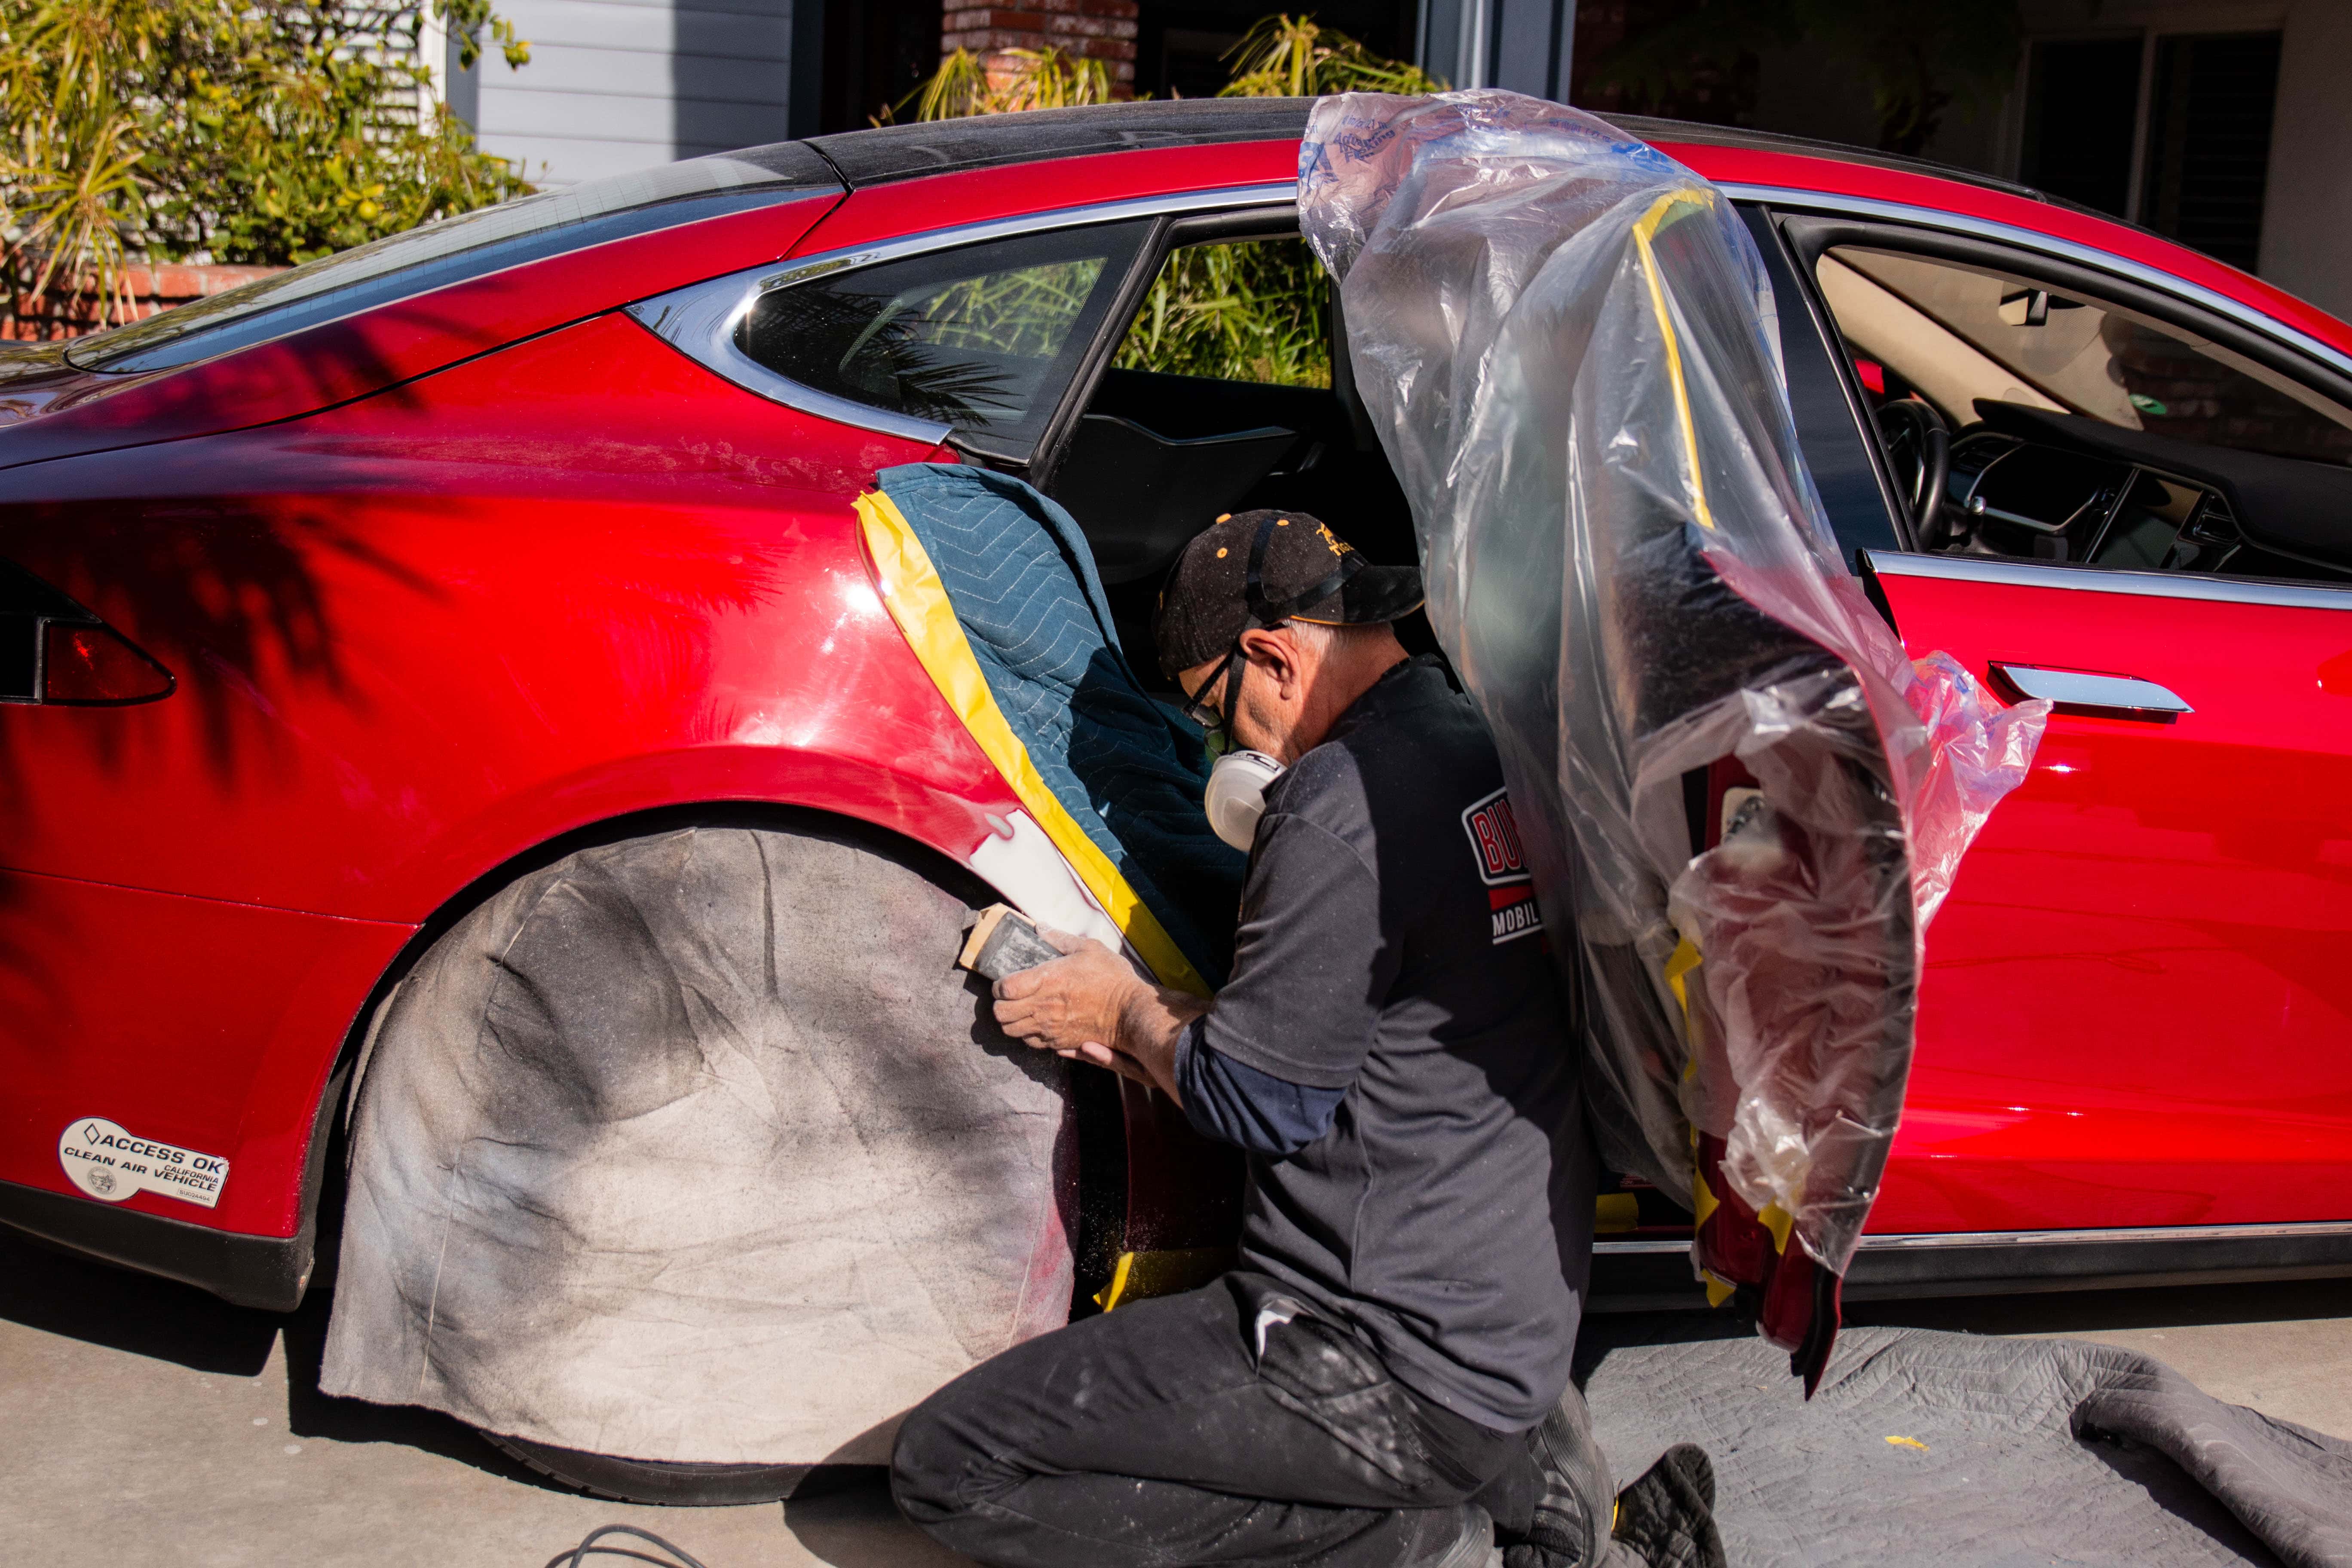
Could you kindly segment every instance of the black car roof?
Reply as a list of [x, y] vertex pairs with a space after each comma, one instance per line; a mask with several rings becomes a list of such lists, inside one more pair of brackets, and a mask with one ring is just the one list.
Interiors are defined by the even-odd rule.
[[2052, 202], [2053, 198], [2028, 185], [1955, 165], [1832, 142], [1748, 129], [1633, 115], [1612, 114], [1601, 118], [1646, 142], [1668, 142], [1796, 154], [1945, 179], [2042, 202]]
[[[1221, 98], [1108, 104], [897, 125], [820, 136], [807, 141], [853, 188], [940, 174], [1100, 153], [1296, 138], [1303, 134], [1313, 99]], [[1969, 170], [1849, 145], [1745, 129], [1629, 115], [1608, 115], [1607, 121], [1643, 140], [1779, 152], [1931, 175], [2038, 200], [2050, 199], [2029, 187]]]
[[1123, 151], [1299, 138], [1304, 131], [1312, 99], [1226, 98], [1108, 104], [897, 125], [816, 137], [809, 140], [853, 188], [940, 173], [999, 166], [1053, 158]]

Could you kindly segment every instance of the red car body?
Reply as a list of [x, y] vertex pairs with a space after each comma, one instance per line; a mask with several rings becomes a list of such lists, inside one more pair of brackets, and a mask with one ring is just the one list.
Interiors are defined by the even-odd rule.
[[[881, 605], [849, 505], [884, 466], [958, 456], [937, 441], [843, 423], [759, 395], [665, 342], [626, 307], [739, 269], [1093, 205], [1253, 193], [1295, 181], [1301, 105], [1216, 117], [1158, 106], [973, 128], [933, 173], [920, 127], [822, 140], [828, 169], [761, 204], [524, 262], [179, 367], [128, 375], [52, 364], [0, 390], [0, 553], [170, 671], [170, 695], [127, 704], [0, 703], [0, 1220], [261, 1305], [299, 1300], [339, 1090], [371, 1009], [428, 938], [517, 866], [648, 814], [746, 802], [855, 819], [966, 864], [1017, 802], [945, 705]], [[2002, 1281], [2352, 1271], [2352, 993], [2338, 954], [2351, 923], [2352, 589], [2305, 588], [2298, 605], [2077, 590], [2029, 580], [1905, 574], [1901, 541], [1865, 534], [1888, 605], [1912, 651], [2132, 674], [2178, 689], [2195, 710], [2168, 725], [2060, 712], [2028, 783], [1994, 815], [1930, 934], [1911, 1099], [1855, 1286], [1948, 1289]], [[1825, 148], [1643, 124], [1661, 149], [1760, 208], [1941, 225], [2223, 311], [2334, 377], [2352, 363], [2352, 328], [2231, 268], [2140, 230], [1988, 182]], [[59, 1163], [60, 1132], [89, 1117], [228, 1163], [215, 1207], [150, 1191], [104, 1204], [77, 1189]], [[1129, 1101], [1129, 1236], [1191, 1245], [1231, 1222], [1221, 1188], [1189, 1189], [1152, 1151], [1181, 1131], [1142, 1096]], [[1688, 1280], [1672, 1229], [1604, 1237], [1606, 1267]]]

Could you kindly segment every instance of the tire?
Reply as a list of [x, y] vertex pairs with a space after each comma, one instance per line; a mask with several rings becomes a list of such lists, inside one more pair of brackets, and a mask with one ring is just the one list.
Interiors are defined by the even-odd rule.
[[519, 1437], [480, 1432], [485, 1440], [537, 1472], [583, 1492], [615, 1501], [662, 1506], [742, 1506], [817, 1495], [877, 1483], [887, 1475], [884, 1466], [718, 1464], [632, 1459], [560, 1447]]
[[991, 896], [955, 866], [858, 830], [706, 824], [596, 845], [519, 876], [447, 929], [386, 1001], [363, 1051], [323, 1393], [441, 1410], [566, 1484], [631, 1501], [722, 1503], [786, 1496], [821, 1471], [886, 1464], [898, 1415], [966, 1367], [1068, 1319], [1079, 1165], [1066, 1064], [1003, 1037], [980, 985], [953, 964], [972, 905]]

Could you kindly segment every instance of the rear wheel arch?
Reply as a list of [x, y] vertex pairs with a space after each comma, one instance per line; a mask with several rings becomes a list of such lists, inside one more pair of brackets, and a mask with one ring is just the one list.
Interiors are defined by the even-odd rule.
[[[600, 1447], [701, 1468], [752, 1464], [759, 1485], [812, 1464], [871, 1463], [887, 1448], [888, 1418], [963, 1363], [1065, 1321], [1083, 1220], [1075, 1208], [1082, 1114], [1064, 1065], [1017, 1048], [985, 1016], [985, 995], [950, 966], [961, 911], [995, 895], [964, 868], [872, 825], [818, 812], [688, 808], [623, 820], [518, 858], [442, 913], [379, 988], [322, 1116], [341, 1145], [313, 1209], [334, 1213], [347, 1170], [349, 1226], [325, 1384], [336, 1394], [426, 1405], [562, 1457]], [[724, 1436], [686, 1438], [663, 1394], [615, 1427], [603, 1404], [646, 1366], [677, 1356], [677, 1398], [690, 1401], [723, 1321], [771, 1360], [769, 1416], [732, 1415]], [[592, 1489], [683, 1501], [667, 1479], [559, 1466], [533, 1460]], [[620, 1363], [596, 1349], [617, 1331], [629, 1342]]]
[[866, 849], [898, 861], [970, 902], [993, 900], [987, 881], [951, 857], [896, 826], [842, 812], [775, 802], [719, 800], [667, 805], [621, 815], [562, 833], [516, 851], [443, 899], [404, 944], [360, 1003], [330, 1060], [318, 1096], [302, 1164], [298, 1227], [290, 1242], [296, 1256], [277, 1273], [291, 1294], [268, 1305], [286, 1311], [299, 1306], [323, 1258], [331, 1272], [342, 1199], [341, 1165], [362, 1060], [394, 994], [436, 942], [499, 890], [524, 877], [583, 850], [690, 826], [743, 826], [823, 831], [853, 838]]

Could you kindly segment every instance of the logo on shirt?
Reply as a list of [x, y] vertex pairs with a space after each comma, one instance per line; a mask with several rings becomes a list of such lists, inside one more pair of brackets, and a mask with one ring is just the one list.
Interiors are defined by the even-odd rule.
[[1507, 792], [1499, 789], [1466, 808], [1462, 816], [1481, 880], [1488, 889], [1492, 943], [1498, 944], [1541, 930], [1541, 920], [1520, 836]]

